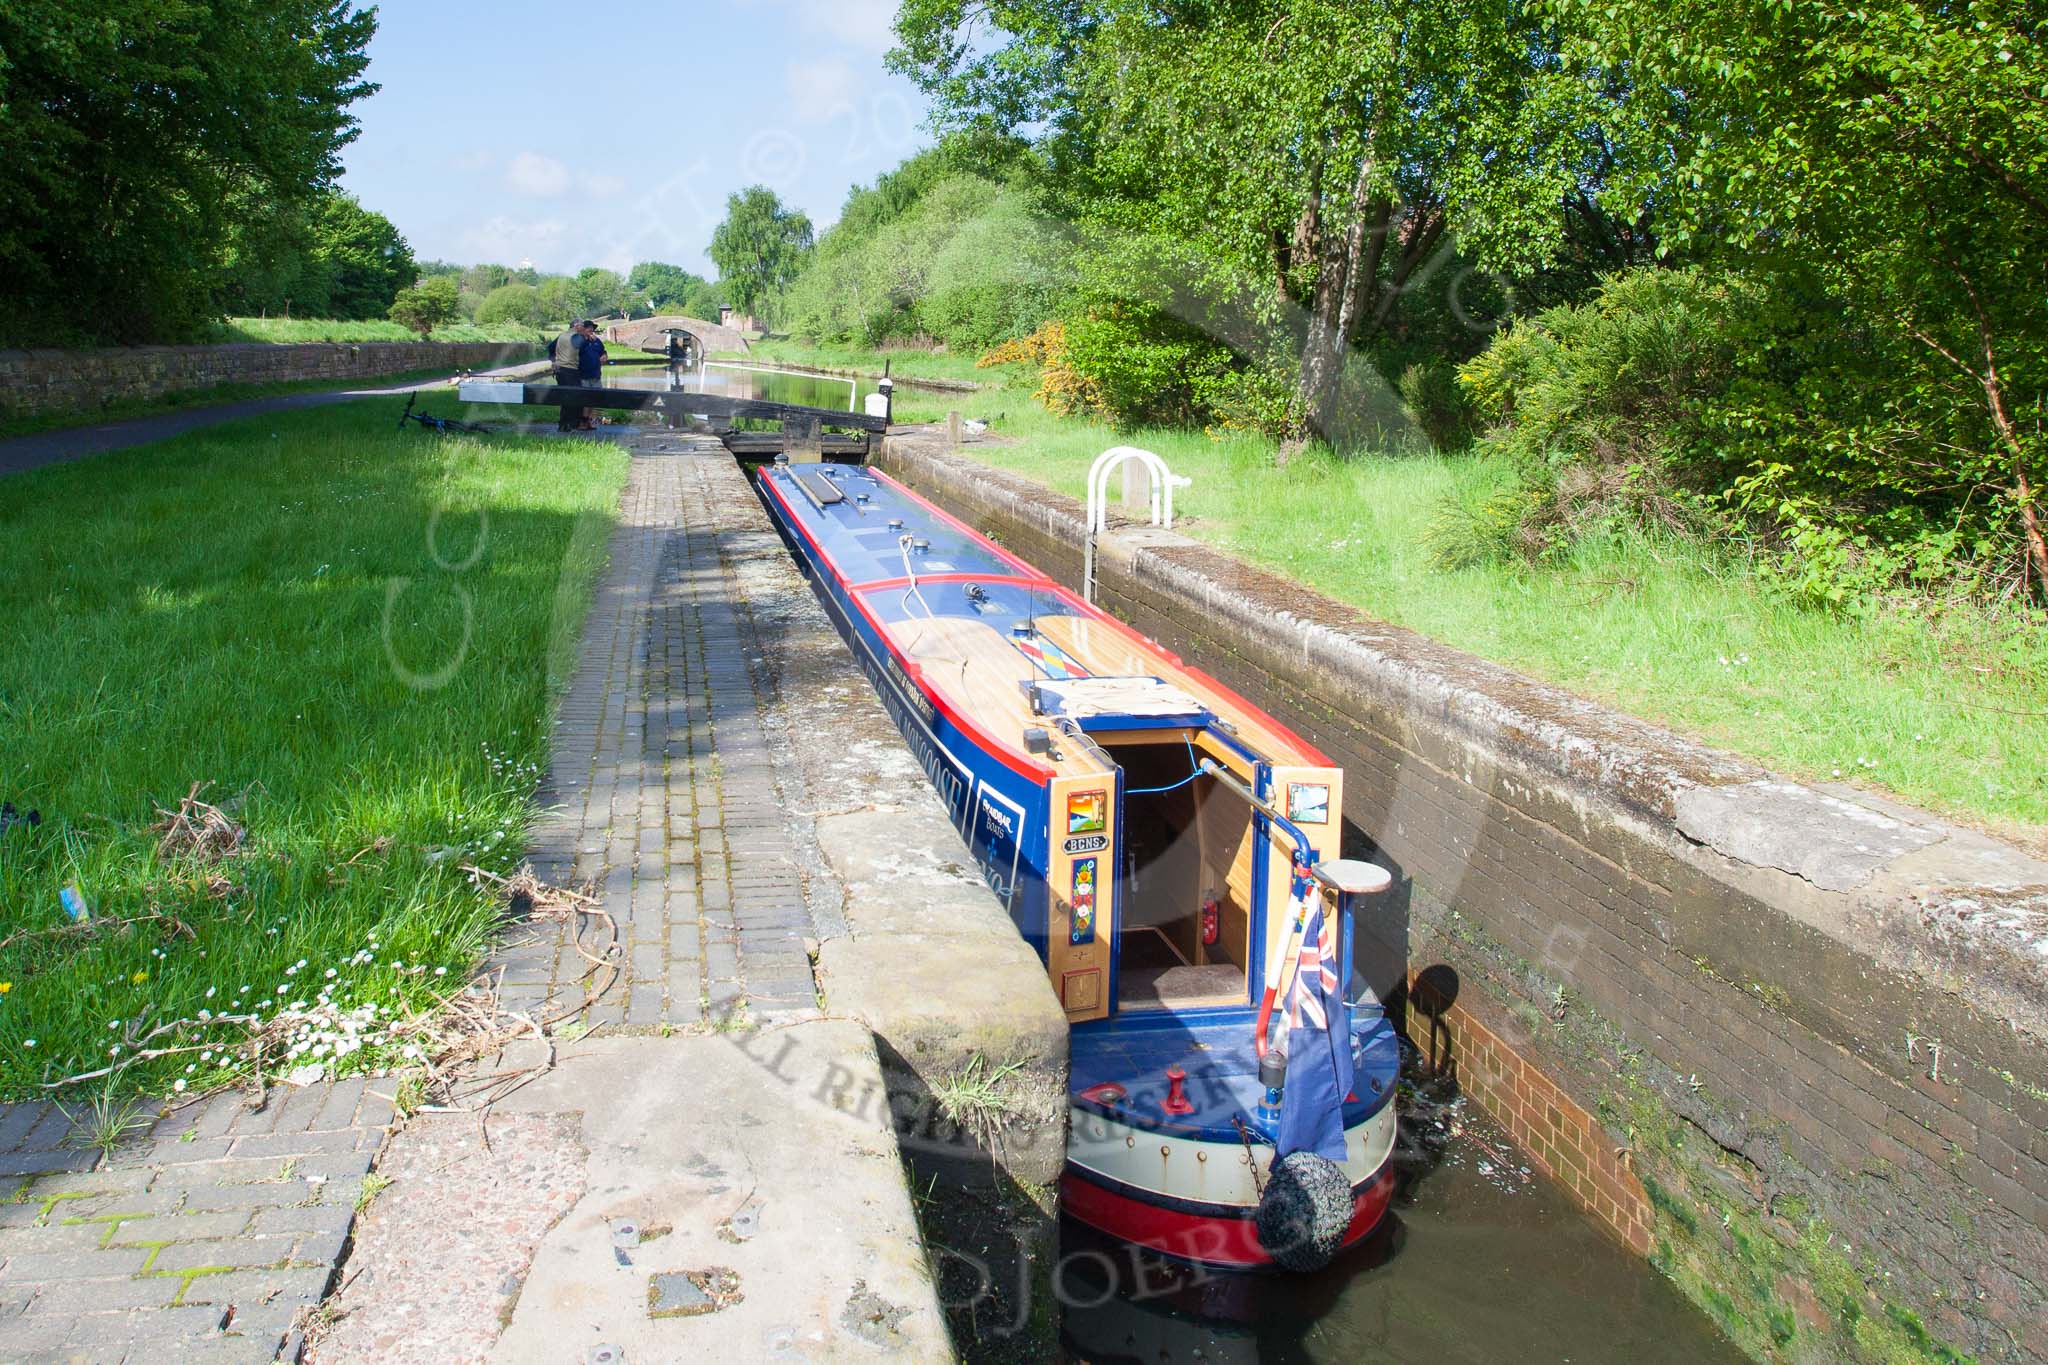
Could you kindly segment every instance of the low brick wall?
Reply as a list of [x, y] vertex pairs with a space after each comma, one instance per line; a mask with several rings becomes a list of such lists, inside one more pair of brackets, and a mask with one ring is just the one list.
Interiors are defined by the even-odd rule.
[[[1098, 551], [1099, 598], [1108, 609], [1263, 704], [1347, 768], [1347, 851], [1392, 866], [1398, 884], [1363, 927], [1360, 966], [1382, 992], [1399, 995], [1411, 971], [1433, 966], [1461, 995], [1448, 1034], [1468, 1038], [1459, 1074], [1532, 1152], [1543, 1153], [1551, 1107], [1529, 1073], [1556, 1090], [1560, 1120], [1601, 1138], [1552, 1149], [1545, 1163], [1626, 1239], [1642, 1246], [1628, 1183], [1598, 1178], [1621, 1155], [1654, 1215], [1652, 1258], [1753, 1354], [1781, 1359], [2044, 1359], [2048, 1333], [2048, 864], [1932, 816], [1842, 787], [1815, 790], [1339, 605], [1177, 534], [1136, 527], [1107, 536]], [[1082, 509], [1030, 481], [962, 459], [934, 434], [892, 435], [878, 463], [1065, 582], [1079, 581]]]
[[75, 351], [53, 350], [0, 350], [0, 411], [22, 416], [91, 411], [119, 400], [147, 401], [170, 394], [229, 384], [265, 384], [322, 380], [341, 382], [433, 369], [482, 369], [534, 359], [542, 350], [534, 343], [453, 342], [399, 342], [153, 346]]

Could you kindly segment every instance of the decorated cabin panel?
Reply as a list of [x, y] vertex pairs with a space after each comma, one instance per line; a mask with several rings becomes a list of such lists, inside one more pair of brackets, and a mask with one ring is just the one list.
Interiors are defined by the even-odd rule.
[[1051, 982], [1070, 1023], [1106, 1017], [1111, 1009], [1110, 966], [1115, 924], [1115, 774], [1106, 773], [1056, 780], [1051, 787], [1051, 834], [1048, 872], [1047, 966]]
[[[1340, 857], [1343, 772], [1338, 768], [1274, 765], [1267, 791], [1268, 803], [1299, 828], [1320, 860]], [[1267, 954], [1280, 951], [1293, 923], [1287, 915], [1291, 876], [1290, 859], [1291, 841], [1277, 825], [1271, 827], [1272, 851], [1267, 863], [1268, 925]], [[1285, 967], [1291, 980], [1292, 962]]]

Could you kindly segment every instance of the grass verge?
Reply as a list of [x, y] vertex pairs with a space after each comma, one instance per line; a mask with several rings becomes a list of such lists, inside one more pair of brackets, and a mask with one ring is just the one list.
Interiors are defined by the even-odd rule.
[[[380, 1022], [453, 989], [480, 952], [495, 909], [458, 867], [466, 861], [501, 872], [516, 864], [546, 751], [553, 678], [566, 677], [594, 580], [602, 565], [626, 460], [610, 445], [395, 432], [387, 400], [245, 419], [157, 445], [0, 479], [0, 615], [11, 644], [0, 652], [0, 796], [43, 819], [0, 830], [0, 1095], [28, 1095], [49, 1080], [114, 1066], [121, 1091], [205, 1088], [241, 1073], [250, 1029], [292, 1019], [293, 1060], [357, 1065], [380, 1048]], [[166, 847], [152, 825], [196, 784], [247, 834], [234, 854]], [[90, 908], [82, 924], [59, 901], [68, 887]]]
[[[219, 330], [218, 341], [276, 343], [420, 341], [418, 333], [396, 322], [385, 320], [336, 320], [244, 317], [228, 319]], [[538, 328], [522, 323], [489, 324], [451, 323], [436, 328], [428, 339], [437, 342], [533, 342], [562, 328]]]
[[1506, 479], [1502, 464], [1477, 455], [1304, 453], [1278, 469], [1270, 440], [1174, 429], [1121, 432], [1089, 420], [1053, 416], [1018, 385], [962, 395], [898, 394], [899, 421], [937, 421], [949, 407], [982, 419], [1013, 444], [969, 443], [963, 453], [1081, 498], [1090, 461], [1111, 445], [1133, 443], [1154, 450], [1195, 483], [1176, 497], [1182, 530], [1369, 613], [1808, 780], [1868, 787], [1981, 825], [2040, 850], [2048, 840], [2048, 638], [1966, 610], [1855, 619], [1792, 601], [1753, 575], [1736, 547], [1642, 536], [1619, 536], [1587, 543], [1554, 567], [1502, 563], [1445, 571], [1430, 564], [1422, 535], [1448, 497], [1474, 494]]

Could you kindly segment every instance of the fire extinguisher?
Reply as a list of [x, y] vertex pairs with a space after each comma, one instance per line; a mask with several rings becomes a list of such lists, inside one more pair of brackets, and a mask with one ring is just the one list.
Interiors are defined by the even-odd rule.
[[1200, 918], [1201, 941], [1206, 946], [1213, 946], [1218, 943], [1220, 936], [1220, 911], [1216, 899], [1211, 895], [1205, 899], [1201, 907]]

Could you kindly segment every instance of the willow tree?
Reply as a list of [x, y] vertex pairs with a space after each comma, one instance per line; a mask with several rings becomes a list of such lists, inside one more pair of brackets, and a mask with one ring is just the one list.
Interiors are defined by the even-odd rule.
[[988, 4], [956, 0], [908, 0], [899, 15], [896, 64], [925, 88], [942, 123], [1040, 130], [1056, 163], [1073, 168], [1087, 195], [1119, 201], [1113, 217], [1139, 218], [1181, 241], [1199, 241], [1238, 274], [1267, 280], [1272, 318], [1293, 323], [1301, 417], [1316, 434], [1338, 435], [1348, 357], [1381, 337], [1401, 296], [1451, 243], [1480, 268], [1514, 272], [1541, 266], [1561, 245], [1566, 204], [1579, 190], [1588, 87], [1560, 71], [1551, 40], [1521, 0], [1399, 0], [1366, 6], [1345, 0], [1025, 0]]
[[721, 285], [735, 308], [749, 314], [783, 292], [798, 275], [814, 246], [814, 230], [809, 217], [800, 210], [785, 207], [773, 191], [758, 184], [728, 196], [726, 218], [715, 230], [707, 252], [721, 273]]

